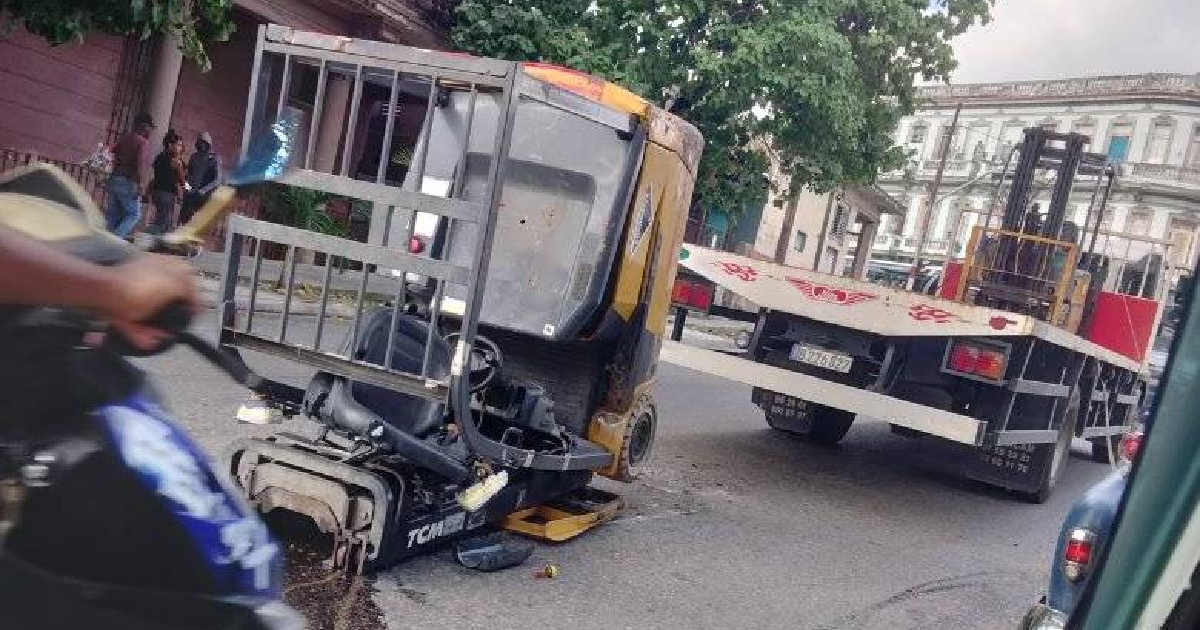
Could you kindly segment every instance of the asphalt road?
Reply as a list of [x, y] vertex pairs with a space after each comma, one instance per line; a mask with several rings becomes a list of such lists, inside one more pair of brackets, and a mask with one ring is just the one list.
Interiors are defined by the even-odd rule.
[[[664, 363], [657, 390], [661, 418], [653, 468], [644, 479], [627, 486], [602, 480], [601, 486], [621, 492], [630, 506], [620, 519], [563, 545], [540, 545], [528, 565], [493, 574], [477, 574], [455, 564], [447, 551], [409, 562], [373, 578], [362, 590], [382, 613], [367, 615], [367, 627], [442, 629], [494, 628], [651, 629], [1011, 629], [1042, 590], [1057, 528], [1074, 497], [1105, 473], [1106, 467], [1086, 461], [1078, 450], [1050, 504], [1036, 506], [962, 480], [948, 463], [954, 454], [942, 444], [893, 436], [881, 421], [859, 420], [838, 449], [825, 449], [768, 430], [747, 388]], [[145, 362], [181, 421], [214, 454], [234, 437], [264, 430], [238, 425], [231, 418], [244, 393], [187, 349]], [[279, 378], [301, 382], [307, 374], [275, 361], [252, 357], [251, 364]], [[548, 561], [562, 566], [557, 580], [533, 579], [534, 570]], [[305, 609], [326, 609], [339, 604], [314, 600]], [[327, 615], [316, 626], [333, 627]], [[368, 607], [367, 596], [353, 606]]]

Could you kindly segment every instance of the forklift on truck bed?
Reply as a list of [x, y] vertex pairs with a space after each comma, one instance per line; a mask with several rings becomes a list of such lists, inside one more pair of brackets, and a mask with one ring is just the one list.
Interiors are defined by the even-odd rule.
[[[281, 509], [306, 515], [334, 539], [334, 564], [369, 572], [490, 524], [553, 539], [568, 538], [616, 514], [620, 499], [587, 487], [594, 473], [629, 482], [647, 464], [658, 424], [651, 389], [702, 138], [693, 126], [619, 87], [560, 67], [507, 62], [268, 26], [260, 29], [245, 129], [247, 137], [270, 116], [298, 107], [309, 141], [280, 182], [370, 203], [381, 240], [368, 244], [237, 216], [228, 221], [220, 332], [221, 345], [285, 358], [316, 372], [305, 390], [273, 379], [258, 389], [261, 397], [239, 410], [240, 419], [264, 422], [305, 415], [299, 430], [235, 442], [228, 452], [229, 471], [243, 494], [262, 511]], [[283, 309], [278, 317], [254, 311], [266, 252], [272, 242], [286, 249]], [[307, 324], [294, 314], [305, 277], [316, 279], [315, 323]], [[325, 95], [335, 79], [350, 84], [348, 110]], [[384, 112], [383, 124], [358, 124], [371, 109]], [[415, 144], [405, 145], [398, 132], [406, 125], [417, 129]], [[332, 117], [339, 147], [315, 146], [329, 134]], [[338, 327], [346, 332], [340, 345], [327, 340]], [[248, 308], [238, 289], [249, 278]], [[366, 171], [361, 156], [377, 150]], [[338, 156], [321, 166], [320, 153]]]

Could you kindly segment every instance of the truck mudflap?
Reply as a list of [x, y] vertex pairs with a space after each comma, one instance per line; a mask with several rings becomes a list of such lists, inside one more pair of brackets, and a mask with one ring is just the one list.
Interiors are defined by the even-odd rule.
[[880, 393], [832, 382], [816, 377], [708, 350], [688, 346], [672, 341], [663, 341], [660, 360], [729, 380], [811, 402], [871, 417], [879, 417], [885, 409], [886, 416], [880, 418], [890, 423], [963, 444], [974, 446], [982, 445], [987, 426], [985, 421], [907, 401]]
[[1003, 446], [987, 445], [981, 446], [970, 453], [965, 463], [964, 474], [970, 479], [992, 485], [1024, 493], [1032, 493], [1037, 491], [1043, 482], [1047, 467], [1052, 466], [1055, 444], [1018, 444]]

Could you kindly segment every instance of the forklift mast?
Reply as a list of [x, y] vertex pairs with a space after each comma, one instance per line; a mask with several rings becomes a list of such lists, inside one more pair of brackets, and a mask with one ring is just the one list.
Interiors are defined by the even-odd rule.
[[[1086, 233], [1098, 231], [1108, 188], [1098, 206], [1094, 193], [1083, 228], [1067, 218], [1070, 197], [1076, 177], [1081, 174], [1096, 177], [1095, 192], [1102, 188], [1101, 180], [1107, 177], [1111, 186], [1112, 169], [1108, 166], [1104, 155], [1084, 152], [1087, 137], [1074, 133], [1059, 133], [1036, 127], [1026, 129], [1013, 173], [1000, 175], [1011, 183], [998, 228], [991, 227], [990, 217], [973, 234], [967, 253], [967, 266], [974, 269], [960, 288], [959, 301], [1031, 315], [1059, 326], [1067, 324], [1067, 313], [1074, 307], [1077, 312], [1086, 305], [1086, 300], [1072, 299], [1077, 289], [1086, 292], [1095, 286], [1086, 273], [1082, 278], [1077, 270], [1103, 266], [1090, 255], [1081, 253], [1084, 243], [1096, 241], [1085, 237]], [[1039, 183], [1051, 181], [1051, 197], [1044, 213], [1032, 202]]]

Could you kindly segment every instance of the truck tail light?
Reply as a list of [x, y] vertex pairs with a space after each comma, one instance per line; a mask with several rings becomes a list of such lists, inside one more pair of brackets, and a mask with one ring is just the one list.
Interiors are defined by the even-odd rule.
[[949, 371], [998, 381], [1003, 379], [1007, 364], [1007, 352], [1005, 348], [969, 340], [956, 339], [952, 341], [950, 349], [947, 355], [945, 368]]
[[708, 311], [711, 307], [713, 299], [713, 287], [683, 279], [676, 279], [672, 293], [672, 302], [676, 305], [704, 311]]
[[1064, 575], [1070, 582], [1076, 582], [1085, 576], [1094, 559], [1095, 543], [1096, 538], [1095, 533], [1088, 529], [1082, 528], [1075, 528], [1069, 532], [1063, 553], [1064, 567]]

